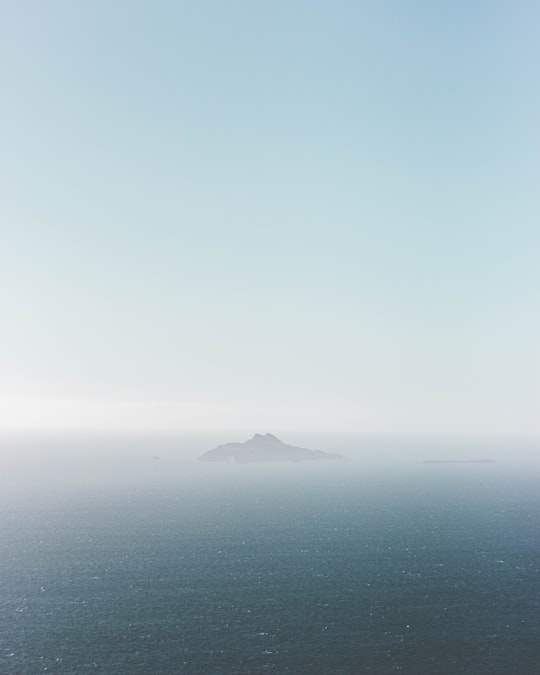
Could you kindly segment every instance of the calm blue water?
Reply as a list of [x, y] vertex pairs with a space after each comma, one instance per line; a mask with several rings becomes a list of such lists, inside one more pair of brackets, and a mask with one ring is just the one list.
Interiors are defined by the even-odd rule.
[[[493, 444], [334, 438], [311, 439], [310, 447], [350, 453], [352, 462], [320, 465], [246, 466], [197, 464], [194, 457], [217, 444], [213, 438], [50, 439], [3, 439], [0, 508], [0, 673], [105, 673], [109, 675], [167, 673], [227, 674], [242, 673], [478, 673], [523, 675], [540, 673], [540, 494], [534, 448]], [[420, 464], [417, 459], [487, 457], [497, 457], [495, 464]]]

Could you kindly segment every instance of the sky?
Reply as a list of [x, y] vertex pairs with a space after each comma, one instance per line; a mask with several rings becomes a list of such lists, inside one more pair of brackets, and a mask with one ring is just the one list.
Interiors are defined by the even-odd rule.
[[0, 0], [0, 429], [39, 428], [340, 431], [540, 434], [539, 87], [539, 2], [530, 0], [436, 3], [425, 0], [274, 0], [177, 0]]

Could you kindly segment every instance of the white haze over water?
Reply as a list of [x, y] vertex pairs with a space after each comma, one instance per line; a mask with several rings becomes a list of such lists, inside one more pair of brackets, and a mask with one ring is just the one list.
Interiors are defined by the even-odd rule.
[[[374, 471], [388, 477], [422, 471], [429, 477], [429, 470], [469, 473], [479, 478], [483, 470], [488, 475], [523, 474], [540, 471], [540, 446], [537, 438], [494, 436], [364, 434], [293, 433], [279, 432], [280, 439], [292, 445], [345, 455], [347, 462], [281, 463], [275, 466], [262, 465], [251, 467], [198, 463], [198, 457], [222, 443], [247, 440], [252, 432], [178, 433], [88, 433], [48, 431], [50, 432], [0, 433], [0, 462], [2, 487], [5, 494], [21, 489], [30, 498], [28, 487], [70, 490], [80, 486], [150, 485], [155, 482], [181, 486], [185, 480], [203, 480], [207, 477], [233, 475], [236, 470], [239, 480], [245, 472], [250, 472], [286, 475], [291, 472], [338, 475], [351, 469], [360, 475]], [[454, 467], [449, 464], [419, 466], [426, 462], [459, 462]], [[470, 462], [493, 459], [493, 463], [475, 465]]]
[[[184, 673], [378, 673], [534, 673], [538, 658], [538, 477], [537, 444], [523, 439], [287, 433], [274, 429], [287, 442], [350, 455], [349, 461], [254, 465], [197, 462], [198, 456], [222, 441], [243, 440], [250, 433], [180, 434], [47, 433], [0, 434], [0, 517], [3, 612], [0, 618], [0, 673], [113, 673], [121, 675]], [[479, 459], [490, 455], [493, 463], [425, 464], [422, 459]]]
[[495, 420], [489, 405], [432, 408], [428, 414], [423, 406], [413, 406], [406, 402], [393, 408], [388, 405], [383, 412], [370, 405], [358, 406], [347, 401], [340, 405], [292, 401], [288, 403], [271, 401], [255, 404], [249, 401], [242, 404], [235, 402], [211, 404], [172, 400], [111, 400], [36, 398], [0, 398], [0, 432], [35, 431], [73, 431], [84, 432], [94, 430], [115, 433], [139, 432], [143, 433], [222, 432], [228, 433], [245, 429], [247, 422], [254, 431], [276, 428], [293, 433], [360, 433], [419, 433], [437, 434], [443, 430], [464, 435], [471, 434], [485, 435], [488, 428], [490, 434], [535, 436], [536, 426], [526, 424], [524, 417], [506, 410]]

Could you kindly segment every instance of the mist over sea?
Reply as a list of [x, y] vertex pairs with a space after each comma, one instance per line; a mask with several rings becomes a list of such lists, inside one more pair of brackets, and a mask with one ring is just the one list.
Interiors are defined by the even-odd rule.
[[540, 671], [540, 469], [538, 440], [520, 438], [292, 434], [266, 429], [290, 444], [346, 455], [350, 461], [269, 465], [233, 465], [196, 462], [199, 455], [221, 443], [248, 439], [249, 433], [158, 435], [86, 434], [4, 434], [0, 439], [0, 674], [42, 673], [163, 674], [306, 673], [471, 673], [532, 675]]

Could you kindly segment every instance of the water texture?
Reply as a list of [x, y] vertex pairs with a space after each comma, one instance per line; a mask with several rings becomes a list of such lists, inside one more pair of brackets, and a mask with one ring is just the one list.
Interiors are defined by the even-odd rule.
[[35, 475], [27, 492], [23, 481], [1, 500], [0, 665], [1, 674], [68, 673], [138, 674], [167, 673], [438, 673], [531, 674], [540, 672], [539, 582], [540, 578], [539, 496], [537, 475], [530, 471], [507, 471], [503, 464], [429, 465], [412, 462], [395, 471], [390, 464], [373, 466], [359, 461], [329, 466], [200, 466], [190, 459], [168, 464], [168, 445], [161, 460], [153, 460], [155, 444], [140, 475], [117, 472], [115, 482], [82, 464], [80, 479], [58, 485], [43, 473], [41, 486]]

